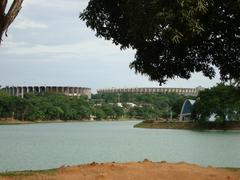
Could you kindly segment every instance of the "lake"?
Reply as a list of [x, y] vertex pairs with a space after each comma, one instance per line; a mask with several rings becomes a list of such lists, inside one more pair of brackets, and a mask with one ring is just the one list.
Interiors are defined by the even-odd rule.
[[135, 125], [139, 121], [122, 121], [118, 122], [92, 122], [40, 124], [18, 125], [0, 125], [0, 171], [31, 170], [46, 169], [59, 167], [63, 165], [73, 165], [94, 162], [118, 162], [141, 161], [146, 158], [153, 161], [160, 161], [177, 162], [182, 161], [199, 164], [204, 166], [231, 167], [240, 167], [240, 131], [201, 131], [179, 130], [149, 129], [143, 129], [133, 128], [134, 123]]

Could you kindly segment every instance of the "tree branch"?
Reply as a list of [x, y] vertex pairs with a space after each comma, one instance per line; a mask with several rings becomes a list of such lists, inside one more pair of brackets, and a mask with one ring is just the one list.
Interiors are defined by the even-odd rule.
[[7, 37], [7, 32], [8, 28], [14, 20], [18, 14], [22, 7], [21, 6], [23, 2], [23, 0], [14, 0], [7, 14], [5, 14], [5, 12], [8, 0], [1, 0], [0, 7], [0, 43], [1, 43], [4, 32]]
[[2, 0], [2, 2], [0, 4], [0, 21], [5, 14], [5, 10], [7, 5], [7, 0]]

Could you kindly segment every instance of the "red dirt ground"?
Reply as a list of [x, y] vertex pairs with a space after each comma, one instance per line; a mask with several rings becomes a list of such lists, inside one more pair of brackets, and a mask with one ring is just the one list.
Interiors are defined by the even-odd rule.
[[201, 167], [197, 165], [190, 164], [184, 163], [175, 163], [177, 164], [162, 162], [151, 162], [147, 160], [141, 162], [119, 163], [94, 163], [83, 165], [75, 166], [61, 167], [55, 171], [51, 172], [37, 173], [28, 173], [16, 175], [6, 176], [0, 176], [0, 180], [240, 180], [240, 170], [233, 170], [216, 168], [208, 167]]

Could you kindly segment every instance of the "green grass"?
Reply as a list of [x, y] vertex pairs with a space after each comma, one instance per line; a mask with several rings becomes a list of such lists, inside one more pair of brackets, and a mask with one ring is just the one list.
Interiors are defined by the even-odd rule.
[[42, 174], [54, 175], [54, 173], [55, 173], [57, 169], [48, 169], [44, 170], [36, 170], [22, 171], [18, 171], [6, 172], [0, 173], [0, 177], [3, 176], [1, 177], [6, 176], [4, 177], [9, 176], [7, 177], [12, 176], [30, 176], [32, 175], [41, 173]]

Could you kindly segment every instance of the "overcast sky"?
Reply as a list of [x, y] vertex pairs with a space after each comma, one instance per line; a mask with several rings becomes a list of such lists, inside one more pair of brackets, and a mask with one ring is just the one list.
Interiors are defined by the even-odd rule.
[[[24, 0], [23, 7], [19, 15], [14, 23], [8, 31], [8, 37], [4, 38], [4, 42], [0, 48], [0, 85], [4, 86], [21, 85], [44, 85], [67, 86], [83, 86], [92, 88], [94, 90], [100, 88], [123, 87], [157, 87], [159, 83], [149, 81], [147, 76], [135, 75], [134, 71], [129, 69], [129, 64], [134, 58], [134, 51], [130, 50], [122, 51], [110, 42], [105, 40], [96, 38], [94, 32], [86, 28], [85, 24], [78, 19], [79, 13], [87, 6], [88, 0]], [[206, 87], [211, 87], [220, 81], [218, 77], [210, 81], [200, 73], [194, 74], [190, 80], [177, 79], [168, 81], [163, 87], [196, 87], [200, 85]]]

